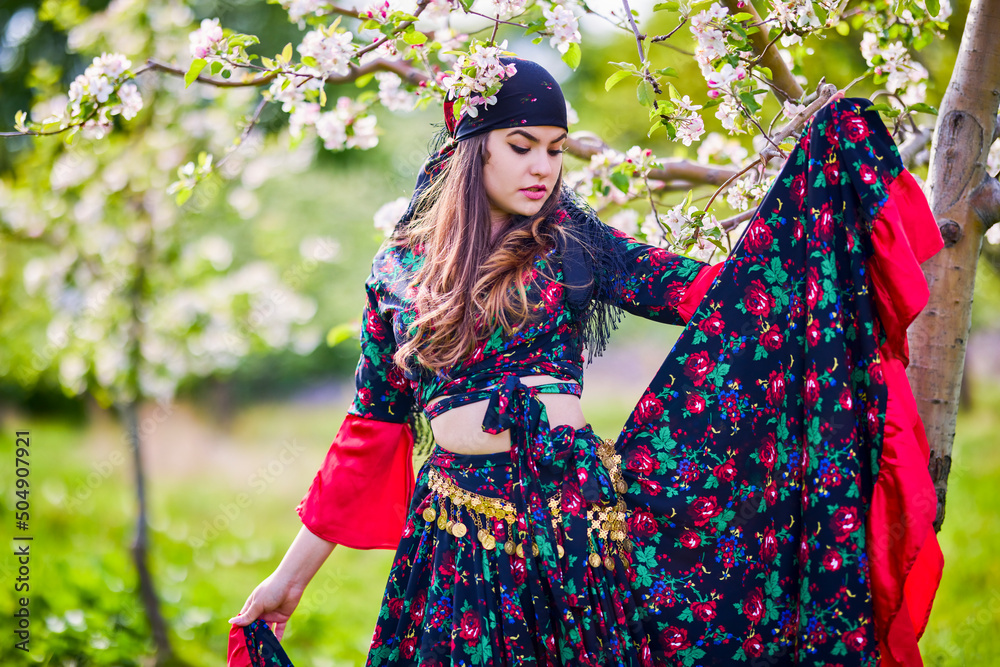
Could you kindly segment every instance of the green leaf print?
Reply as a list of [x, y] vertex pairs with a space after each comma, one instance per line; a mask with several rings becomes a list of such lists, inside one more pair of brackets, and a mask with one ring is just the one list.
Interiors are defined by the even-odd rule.
[[765, 268], [764, 278], [773, 285], [785, 285], [788, 281], [788, 275], [781, 266], [781, 261], [779, 257], [773, 257], [769, 267]]

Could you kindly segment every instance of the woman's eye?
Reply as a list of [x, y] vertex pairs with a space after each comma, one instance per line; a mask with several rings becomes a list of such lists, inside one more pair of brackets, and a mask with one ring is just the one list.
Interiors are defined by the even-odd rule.
[[513, 151], [519, 154], [527, 154], [530, 149], [528, 148], [515, 145], [510, 145]]
[[557, 156], [560, 155], [565, 152], [566, 148], [561, 148], [563, 149], [553, 149], [549, 150], [549, 154], [553, 156]]

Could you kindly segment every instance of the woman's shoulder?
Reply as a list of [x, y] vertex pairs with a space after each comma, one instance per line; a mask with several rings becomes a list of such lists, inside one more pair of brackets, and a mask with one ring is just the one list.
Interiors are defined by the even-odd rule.
[[407, 292], [413, 280], [423, 261], [423, 255], [407, 245], [389, 240], [383, 244], [373, 259], [371, 271], [366, 284], [368, 288], [372, 290], [381, 297], [392, 296], [397, 301], [401, 302], [407, 300]]

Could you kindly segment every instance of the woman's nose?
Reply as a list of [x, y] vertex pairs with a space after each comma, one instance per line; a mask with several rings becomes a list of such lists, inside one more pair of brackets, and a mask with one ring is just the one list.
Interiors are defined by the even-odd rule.
[[531, 173], [534, 175], [545, 178], [552, 173], [552, 166], [547, 155], [543, 152], [541, 156], [537, 157], [532, 162], [532, 168]]

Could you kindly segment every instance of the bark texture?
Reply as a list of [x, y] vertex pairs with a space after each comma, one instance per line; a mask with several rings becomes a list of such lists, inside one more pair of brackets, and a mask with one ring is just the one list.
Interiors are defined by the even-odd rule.
[[911, 362], [908, 372], [931, 448], [930, 471], [938, 493], [937, 531], [941, 528], [964, 366], [965, 351], [971, 323], [971, 310], [976, 267], [985, 230], [1000, 212], [1000, 184], [986, 172], [986, 159], [993, 139], [1000, 94], [1000, 12], [1000, 2], [973, 0], [953, 75], [942, 102], [935, 141], [932, 147], [927, 196], [945, 241], [945, 248], [922, 266], [930, 288], [930, 303], [911, 327], [909, 335]]

